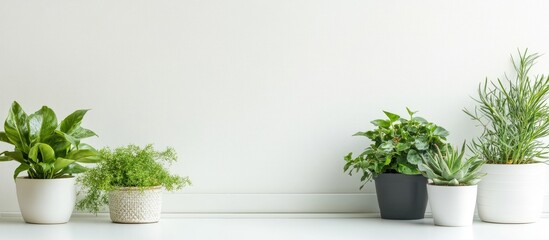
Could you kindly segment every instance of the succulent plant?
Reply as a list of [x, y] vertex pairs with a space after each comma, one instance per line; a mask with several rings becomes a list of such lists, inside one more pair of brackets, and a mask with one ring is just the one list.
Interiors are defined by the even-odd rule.
[[485, 161], [479, 158], [475, 155], [468, 158], [464, 157], [466, 143], [464, 142], [461, 150], [454, 148], [449, 144], [445, 145], [443, 151], [437, 147], [437, 151], [434, 153], [428, 153], [422, 156], [422, 163], [418, 164], [418, 167], [424, 176], [431, 180], [434, 185], [461, 186], [476, 185], [485, 174], [479, 173], [479, 171]]

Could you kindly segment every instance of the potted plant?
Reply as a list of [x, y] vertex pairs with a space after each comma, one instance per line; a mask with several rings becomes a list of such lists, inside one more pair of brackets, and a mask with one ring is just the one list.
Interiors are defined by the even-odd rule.
[[434, 151], [439, 147], [444, 146], [448, 132], [443, 128], [420, 117], [414, 116], [415, 113], [406, 108], [410, 118], [405, 119], [396, 114], [384, 111], [388, 119], [379, 119], [371, 122], [376, 128], [366, 132], [358, 132], [353, 136], [364, 136], [371, 140], [371, 144], [362, 153], [354, 158], [350, 152], [344, 159], [346, 163], [343, 169], [351, 175], [358, 172], [362, 172], [362, 180], [361, 190], [365, 183], [374, 179], [381, 217], [385, 219], [422, 219], [424, 215], [427, 203], [426, 178], [420, 174], [417, 165], [422, 161], [421, 155]]
[[104, 204], [109, 206], [111, 220], [116, 223], [152, 223], [160, 221], [162, 188], [171, 191], [179, 189], [191, 183], [189, 178], [170, 174], [166, 166], [177, 160], [176, 154], [173, 148], [168, 148], [164, 151], [156, 151], [152, 145], [147, 145], [143, 148], [134, 145], [113, 149], [105, 148], [100, 151], [102, 161], [97, 164], [96, 168], [91, 169], [77, 179], [82, 186], [82, 190], [78, 193], [85, 196], [77, 203], [77, 209], [87, 210], [96, 214]]
[[[81, 139], [97, 135], [92, 131], [81, 127], [81, 122], [87, 110], [77, 110], [58, 123], [56, 115], [53, 110], [46, 106], [28, 116], [18, 103], [14, 102], [11, 107], [4, 125], [4, 131], [0, 133], [0, 140], [15, 146], [13, 151], [5, 151], [0, 154], [0, 161], [17, 161], [20, 165], [16, 168], [13, 176], [15, 180], [19, 206], [24, 220], [29, 223], [64, 223], [68, 222], [74, 208], [75, 200], [75, 179], [73, 175], [87, 170], [79, 163], [93, 163], [99, 160], [98, 152], [92, 147], [81, 142]], [[26, 172], [28, 176], [18, 177], [21, 172]]]
[[476, 156], [473, 156], [468, 158], [464, 157], [465, 147], [465, 141], [461, 150], [452, 148], [450, 145], [446, 145], [443, 150], [437, 149], [437, 153], [430, 153], [422, 156], [423, 162], [418, 165], [419, 169], [425, 177], [429, 179], [427, 186], [429, 201], [435, 225], [446, 226], [467, 226], [472, 224], [477, 194], [477, 184], [483, 175], [479, 171], [485, 162]]
[[477, 205], [480, 219], [487, 222], [506, 223], [528, 223], [535, 222], [541, 215], [545, 190], [545, 175], [546, 167], [543, 160], [547, 157], [549, 146], [540, 140], [549, 135], [549, 107], [546, 102], [549, 95], [549, 76], [539, 75], [529, 77], [529, 73], [539, 55], [535, 54], [528, 54], [527, 50], [522, 53], [519, 50], [519, 57], [517, 62], [511, 57], [516, 74], [513, 80], [506, 77], [504, 80], [490, 81], [486, 79], [484, 83], [479, 85], [477, 102], [479, 106], [475, 107], [474, 111], [464, 110], [472, 119], [479, 123], [483, 130], [482, 135], [473, 143], [472, 147], [480, 157], [487, 161], [482, 170], [487, 174], [478, 187], [478, 196]]

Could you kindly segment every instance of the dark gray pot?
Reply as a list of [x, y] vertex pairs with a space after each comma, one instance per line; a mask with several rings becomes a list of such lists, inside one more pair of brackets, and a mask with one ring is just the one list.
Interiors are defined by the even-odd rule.
[[423, 175], [407, 175], [395, 173], [382, 173], [375, 180], [376, 192], [381, 215], [381, 218], [386, 219], [406, 220], [423, 219], [428, 201], [426, 185], [428, 180]]

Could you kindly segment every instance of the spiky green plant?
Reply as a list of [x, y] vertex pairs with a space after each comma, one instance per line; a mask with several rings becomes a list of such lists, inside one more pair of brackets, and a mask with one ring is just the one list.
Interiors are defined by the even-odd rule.
[[519, 57], [517, 62], [511, 57], [516, 74], [516, 78], [512, 80], [505, 76], [505, 80], [490, 81], [486, 79], [484, 83], [479, 85], [477, 102], [479, 106], [472, 111], [465, 109], [465, 113], [482, 126], [483, 130], [481, 137], [474, 141], [470, 148], [490, 164], [524, 164], [542, 161], [547, 158], [549, 145], [542, 142], [542, 138], [549, 136], [549, 108], [546, 103], [549, 96], [549, 76], [539, 75], [530, 78], [529, 73], [539, 55], [535, 54], [528, 54], [527, 49], [522, 53], [518, 51]]
[[431, 180], [434, 185], [459, 186], [463, 186], [476, 185], [484, 174], [479, 173], [480, 168], [486, 162], [475, 155], [466, 159], [464, 156], [466, 145], [464, 141], [461, 151], [457, 148], [453, 148], [448, 144], [444, 147], [442, 152], [438, 147], [436, 153], [429, 153], [422, 156], [423, 162], [417, 166], [424, 176]]

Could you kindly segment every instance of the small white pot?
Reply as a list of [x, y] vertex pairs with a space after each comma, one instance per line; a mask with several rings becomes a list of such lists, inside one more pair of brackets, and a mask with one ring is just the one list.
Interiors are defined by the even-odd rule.
[[116, 223], [154, 223], [160, 221], [162, 197], [162, 186], [157, 186], [141, 190], [135, 187], [122, 188], [109, 192], [109, 208], [111, 220]]
[[442, 186], [427, 184], [427, 188], [430, 205], [435, 225], [457, 227], [472, 225], [477, 193], [477, 185], [469, 186]]
[[74, 209], [76, 198], [75, 181], [76, 177], [71, 177], [52, 179], [32, 179], [24, 177], [19, 177], [15, 179], [16, 184], [17, 196], [19, 205], [24, 221], [28, 223], [49, 224], [58, 224], [68, 222]]
[[479, 188], [477, 204], [480, 219], [487, 222], [502, 223], [529, 223], [536, 222], [542, 213], [543, 201], [545, 190], [545, 174], [546, 165], [541, 163], [530, 164], [510, 165], [504, 164], [484, 164], [482, 171], [487, 174], [479, 184]]

